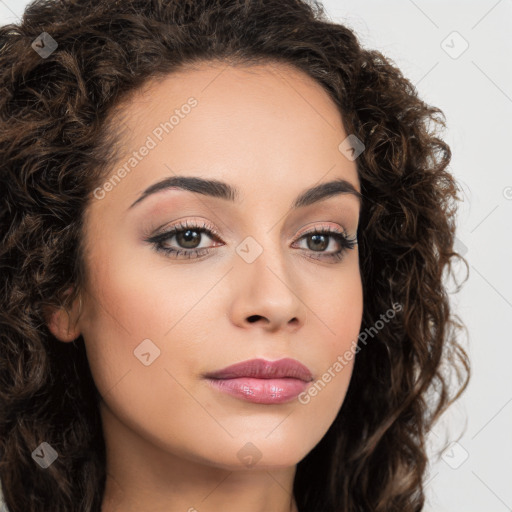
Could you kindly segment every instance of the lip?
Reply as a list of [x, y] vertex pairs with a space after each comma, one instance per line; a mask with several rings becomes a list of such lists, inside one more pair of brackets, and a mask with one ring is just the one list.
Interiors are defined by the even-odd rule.
[[311, 372], [306, 366], [296, 360], [289, 358], [284, 358], [276, 361], [270, 361], [263, 359], [254, 359], [234, 364], [217, 371], [206, 374], [205, 377], [213, 379], [229, 379], [243, 377], [247, 377], [261, 379], [270, 379], [293, 378], [308, 382], [313, 379]]
[[251, 402], [263, 404], [277, 404], [289, 402], [294, 399], [307, 388], [313, 377], [309, 369], [301, 363], [291, 358], [286, 358], [275, 361], [270, 361], [263, 359], [253, 359], [232, 365], [220, 370], [203, 375], [213, 387], [220, 391]]

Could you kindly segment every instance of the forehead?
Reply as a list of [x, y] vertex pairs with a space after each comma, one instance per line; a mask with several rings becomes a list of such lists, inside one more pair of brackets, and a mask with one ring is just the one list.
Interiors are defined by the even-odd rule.
[[317, 81], [293, 65], [280, 62], [236, 65], [215, 61], [206, 61], [187, 66], [169, 74], [150, 80], [132, 94], [116, 108], [116, 116], [132, 135], [151, 132], [156, 119], [169, 120], [173, 113], [180, 115], [180, 121], [184, 116], [179, 112], [190, 98], [194, 99], [198, 104], [187, 122], [173, 132], [184, 131], [183, 126], [191, 125], [198, 129], [200, 123], [207, 123], [212, 132], [221, 130], [235, 132], [240, 128], [261, 130], [263, 121], [269, 127], [300, 122], [295, 128], [310, 136], [319, 131], [344, 132], [341, 115], [337, 106], [327, 92]]
[[123, 140], [123, 155], [114, 168], [128, 161], [132, 154], [151, 140], [151, 147], [118, 189], [124, 189], [131, 204], [141, 192], [157, 180], [167, 176], [182, 175], [209, 177], [231, 183], [242, 191], [243, 196], [270, 188], [283, 193], [296, 194], [307, 187], [339, 177], [349, 180], [358, 189], [358, 177], [355, 163], [346, 159], [338, 148], [346, 136], [339, 110], [327, 92], [311, 77], [292, 66], [273, 63], [243, 66], [206, 62], [149, 81], [118, 108], [117, 113]]

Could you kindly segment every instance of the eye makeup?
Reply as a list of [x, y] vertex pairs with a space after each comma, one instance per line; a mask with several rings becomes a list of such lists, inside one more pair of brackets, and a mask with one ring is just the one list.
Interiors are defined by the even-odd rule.
[[[224, 245], [223, 241], [215, 228], [205, 221], [186, 221], [178, 222], [162, 232], [145, 238], [145, 242], [150, 243], [155, 251], [174, 259], [191, 259], [202, 258], [214, 251], [216, 247]], [[353, 249], [357, 243], [357, 237], [352, 238], [341, 229], [337, 229], [330, 225], [317, 226], [301, 234], [292, 245], [305, 240], [307, 248], [297, 248], [309, 254], [312, 259], [323, 260], [335, 262], [341, 261], [347, 251]], [[208, 238], [216, 241], [218, 245], [214, 246], [199, 247], [206, 236]], [[333, 245], [337, 246], [336, 250], [325, 251]]]

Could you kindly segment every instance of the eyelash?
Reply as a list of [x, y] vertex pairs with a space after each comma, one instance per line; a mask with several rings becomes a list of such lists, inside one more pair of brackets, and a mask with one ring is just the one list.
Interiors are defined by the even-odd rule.
[[[212, 248], [190, 249], [177, 249], [166, 247], [162, 243], [171, 239], [177, 234], [190, 230], [199, 233], [205, 233], [211, 238], [220, 238], [217, 232], [205, 223], [201, 226], [193, 223], [189, 224], [187, 220], [186, 222], [177, 224], [167, 231], [156, 235], [145, 240], [153, 245], [156, 251], [165, 253], [167, 256], [179, 259], [199, 258], [210, 253]], [[318, 257], [312, 257], [312, 259], [323, 260], [325, 259], [337, 262], [341, 261], [346, 251], [354, 248], [357, 244], [357, 237], [351, 239], [345, 234], [330, 227], [330, 225], [323, 228], [314, 227], [316, 228], [303, 234], [298, 240], [315, 235], [327, 235], [337, 240], [341, 247], [341, 249], [333, 253], [327, 253], [327, 255]]]

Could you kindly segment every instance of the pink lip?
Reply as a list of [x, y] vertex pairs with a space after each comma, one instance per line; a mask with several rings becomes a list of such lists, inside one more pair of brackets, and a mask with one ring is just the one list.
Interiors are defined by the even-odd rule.
[[255, 403], [268, 404], [278, 404], [290, 401], [306, 389], [313, 378], [308, 368], [294, 359], [285, 358], [277, 361], [269, 361], [262, 359], [255, 359], [232, 365], [221, 370], [204, 375], [211, 385], [221, 391]]

